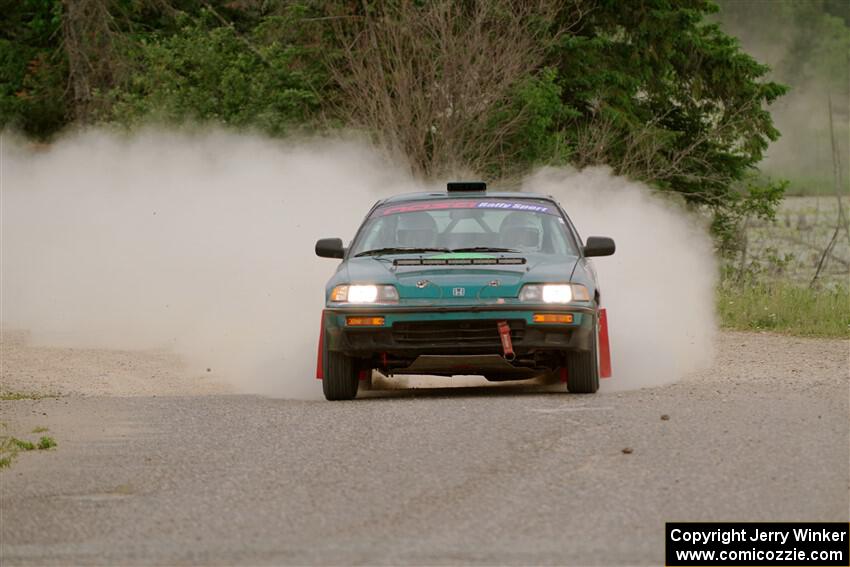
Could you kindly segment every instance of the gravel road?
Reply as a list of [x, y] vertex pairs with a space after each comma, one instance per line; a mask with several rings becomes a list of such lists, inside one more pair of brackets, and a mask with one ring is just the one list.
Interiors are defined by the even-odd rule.
[[[162, 354], [36, 349], [19, 343], [4, 347], [3, 390], [27, 384], [65, 394], [55, 399], [0, 401], [3, 425], [8, 436], [47, 426], [59, 447], [20, 454], [0, 475], [0, 562], [4, 564], [469, 564], [663, 564], [664, 521], [803, 520], [847, 521], [850, 513], [850, 412], [848, 408], [848, 342], [723, 332], [714, 369], [666, 387], [584, 396], [545, 392], [525, 387], [392, 391], [345, 403], [284, 400], [224, 393], [200, 378], [182, 377], [176, 361]], [[156, 376], [156, 390], [141, 388], [144, 376]], [[88, 379], [99, 375], [106, 385], [92, 392]]]

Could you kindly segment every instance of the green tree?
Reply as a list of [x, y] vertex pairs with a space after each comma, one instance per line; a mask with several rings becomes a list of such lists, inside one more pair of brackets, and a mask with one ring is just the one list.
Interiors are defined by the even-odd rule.
[[8, 125], [38, 137], [46, 137], [66, 122], [67, 112], [63, 93], [67, 71], [65, 59], [57, 50], [58, 43], [55, 36], [61, 25], [61, 2], [57, 0], [0, 0], [0, 127]]
[[180, 16], [178, 30], [172, 33], [148, 34], [133, 46], [130, 56], [134, 69], [129, 80], [111, 93], [113, 99], [107, 119], [127, 124], [135, 124], [152, 118], [165, 123], [180, 123], [188, 121], [213, 122], [233, 127], [258, 129], [272, 135], [282, 135], [309, 122], [320, 109], [326, 74], [317, 56], [308, 57], [308, 47], [281, 42], [274, 29], [289, 29], [298, 13], [294, 11], [260, 19], [244, 33], [228, 23], [216, 9], [201, 8], [196, 17]]
[[682, 194], [689, 203], [708, 206], [721, 215], [741, 201], [736, 196], [743, 180], [760, 161], [769, 143], [779, 137], [766, 107], [787, 90], [779, 84], [764, 79], [769, 69], [739, 49], [738, 42], [705, 19], [717, 9], [707, 0], [622, 2], [603, 0], [587, 13], [573, 33], [565, 34], [552, 54], [550, 63], [558, 69], [563, 104], [575, 118], [560, 126], [568, 143], [569, 161], [581, 166], [602, 163], [610, 164], [615, 171]]
[[152, 118], [175, 123], [187, 120], [213, 121], [236, 127], [252, 127], [276, 135], [309, 121], [318, 110], [328, 78], [320, 52], [323, 47], [313, 34], [315, 27], [307, 23], [315, 9], [308, 3], [279, 0], [234, 2], [211, 0], [0, 0], [0, 127], [11, 126], [37, 138], [48, 138], [71, 123], [114, 122], [133, 124]]

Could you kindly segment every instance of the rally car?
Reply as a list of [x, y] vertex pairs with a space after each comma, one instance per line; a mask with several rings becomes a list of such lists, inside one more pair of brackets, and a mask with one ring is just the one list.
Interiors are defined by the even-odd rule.
[[610, 376], [607, 321], [594, 268], [588, 258], [614, 254], [615, 242], [608, 237], [589, 237], [584, 244], [566, 213], [552, 197], [518, 192], [487, 193], [484, 182], [449, 182], [446, 192], [404, 194], [376, 202], [347, 249], [340, 238], [319, 239], [314, 250], [319, 257], [343, 259], [326, 288], [326, 307], [322, 313], [316, 377], [323, 380], [323, 393], [329, 401], [355, 398], [361, 383], [370, 383], [373, 369], [389, 377], [402, 374], [455, 375], [481, 375], [492, 381], [529, 379], [544, 375], [560, 378], [570, 393], [596, 393], [600, 376]]

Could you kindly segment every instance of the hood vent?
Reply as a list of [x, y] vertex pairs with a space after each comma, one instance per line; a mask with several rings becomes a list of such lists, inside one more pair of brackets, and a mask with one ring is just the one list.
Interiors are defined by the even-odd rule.
[[526, 263], [526, 258], [512, 258], [425, 258], [403, 259], [397, 259], [393, 262], [395, 266], [424, 266], [447, 265], [521, 265]]

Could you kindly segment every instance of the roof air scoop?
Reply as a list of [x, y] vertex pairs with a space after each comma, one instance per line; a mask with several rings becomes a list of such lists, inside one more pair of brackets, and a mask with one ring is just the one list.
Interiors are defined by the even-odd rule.
[[487, 186], [485, 182], [482, 182], [451, 182], [447, 183], [447, 192], [451, 193], [474, 192], [486, 192]]

